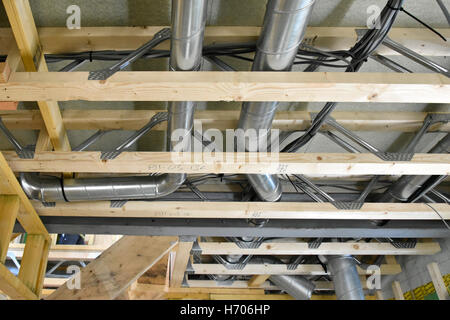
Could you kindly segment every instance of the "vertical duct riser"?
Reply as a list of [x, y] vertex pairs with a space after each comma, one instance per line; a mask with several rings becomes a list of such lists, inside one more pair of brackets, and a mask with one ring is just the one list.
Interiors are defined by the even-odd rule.
[[[252, 68], [253, 71], [287, 71], [291, 70], [298, 48], [304, 37], [310, 16], [315, 0], [269, 0], [267, 6], [261, 35], [257, 45], [257, 50]], [[266, 131], [265, 136], [260, 134], [260, 139], [267, 139], [278, 106], [278, 102], [245, 102], [242, 107], [239, 123], [239, 128], [244, 130], [253, 129], [259, 134], [261, 129]], [[273, 202], [280, 199], [282, 192], [280, 183], [277, 177], [273, 175], [247, 175], [248, 179], [258, 195], [262, 200]]]
[[[187, 174], [166, 174], [158, 176], [140, 177], [103, 178], [95, 179], [66, 179], [62, 181], [55, 177], [43, 177], [29, 173], [21, 175], [21, 183], [27, 195], [32, 199], [39, 200], [43, 202], [71, 201], [121, 200], [148, 199], [163, 197], [176, 191], [184, 182]], [[200, 69], [202, 57], [202, 51], [207, 9], [207, 0], [172, 0], [172, 37], [171, 46], [170, 69], [178, 71], [195, 71]], [[167, 134], [167, 150], [171, 152], [178, 142], [172, 142], [172, 133], [181, 130], [184, 136], [184, 141], [190, 142], [193, 124], [195, 106], [193, 102], [170, 102], [168, 110], [169, 116]], [[185, 143], [180, 151], [190, 151], [190, 143]]]

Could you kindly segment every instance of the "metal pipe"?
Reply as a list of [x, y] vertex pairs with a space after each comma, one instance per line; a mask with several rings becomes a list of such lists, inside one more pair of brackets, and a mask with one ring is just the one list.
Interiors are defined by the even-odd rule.
[[445, 5], [442, 1], [443, 0], [437, 0], [437, 2], [443, 12], [444, 15], [449, 25], [450, 25], [450, 14]]
[[335, 121], [334, 119], [328, 118], [325, 123], [331, 126], [344, 135], [362, 147], [370, 152], [374, 153], [378, 153], [381, 151], [364, 140], [359, 137], [351, 131], [347, 129]]
[[[252, 67], [252, 71], [289, 71], [292, 67], [299, 45], [303, 40], [315, 0], [269, 0], [267, 4], [261, 35], [258, 41], [254, 62]], [[260, 139], [267, 139], [278, 106], [278, 102], [245, 102], [242, 106], [238, 128], [245, 130], [252, 129], [258, 132], [265, 131], [265, 135], [260, 135]], [[263, 200], [272, 202], [277, 201], [281, 198], [282, 192], [280, 181], [276, 176], [266, 174], [264, 175], [247, 175], [248, 179], [258, 195]]]
[[323, 131], [325, 132], [321, 132], [324, 136], [328, 137], [330, 140], [334, 142], [347, 151], [353, 153], [360, 153], [360, 151], [355, 148], [350, 144], [346, 141], [341, 138], [330, 131]]
[[[405, 202], [433, 176], [402, 176], [381, 196], [378, 202]], [[430, 153], [448, 153], [450, 150], [450, 134], [447, 134], [436, 146], [431, 149]]]
[[369, 57], [381, 64], [398, 73], [413, 73], [413, 72], [405, 67], [394, 61], [384, 56], [378, 54], [374, 54]]
[[303, 277], [298, 276], [278, 275], [271, 275], [268, 279], [280, 288], [285, 291], [295, 299], [298, 300], [310, 300], [313, 292], [315, 288], [315, 286], [312, 282], [308, 280]]
[[[21, 184], [29, 198], [44, 202], [71, 201], [116, 200], [149, 199], [163, 197], [177, 190], [184, 182], [187, 174], [165, 174], [157, 176], [137, 177], [123, 177], [88, 179], [66, 179], [62, 181], [55, 177], [45, 177], [27, 173], [21, 175]], [[172, 43], [170, 63], [171, 69], [181, 71], [199, 70], [202, 56], [203, 37], [206, 19], [207, 0], [172, 0]], [[183, 131], [182, 141], [187, 141], [177, 151], [190, 151], [190, 140], [192, 133], [194, 114], [194, 102], [170, 102], [168, 110], [167, 151], [172, 151], [179, 141], [172, 141], [172, 133]], [[147, 126], [137, 133], [140, 135], [146, 132]]]
[[357, 262], [352, 256], [344, 255], [340, 256], [327, 256], [327, 265], [331, 273], [333, 279], [336, 296], [338, 300], [365, 300], [364, 294], [359, 276], [356, 266]]
[[410, 59], [434, 72], [440, 73], [450, 78], [450, 71], [446, 68], [425, 57], [394, 41], [387, 36], [383, 42], [383, 45], [401, 54]]

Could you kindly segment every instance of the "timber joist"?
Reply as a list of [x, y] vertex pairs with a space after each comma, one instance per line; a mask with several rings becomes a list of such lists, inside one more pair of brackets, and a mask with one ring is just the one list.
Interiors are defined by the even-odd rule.
[[112, 173], [179, 173], [198, 174], [202, 173], [247, 174], [285, 174], [352, 175], [448, 175], [450, 171], [450, 154], [415, 154], [411, 161], [385, 161], [372, 154], [321, 153], [206, 153], [134, 152], [124, 152], [114, 159], [110, 160], [101, 160], [99, 152], [44, 152], [36, 153], [33, 159], [22, 159], [14, 152], [4, 152], [5, 157], [14, 172], [41, 172]]
[[110, 202], [104, 201], [94, 202], [58, 203], [53, 207], [46, 207], [39, 203], [34, 204], [37, 211], [41, 216], [83, 217], [136, 218], [195, 218], [218, 219], [287, 219], [356, 220], [433, 220], [450, 219], [450, 204], [429, 204], [440, 213], [441, 217], [435, 213], [433, 209], [422, 203], [365, 203], [360, 210], [338, 210], [331, 203], [267, 202], [221, 202], [155, 201], [148, 202], [138, 201], [130, 201], [120, 208], [110, 208]]
[[0, 101], [65, 101], [76, 100], [99, 101], [264, 101], [296, 102], [361, 102], [372, 103], [376, 102], [393, 103], [448, 103], [450, 99], [450, 79], [439, 74], [356, 73], [322, 72], [307, 73], [289, 72], [215, 72], [211, 71], [193, 72], [141, 71], [143, 72], [123, 72], [117, 73], [107, 80], [88, 80], [89, 72], [16, 72], [11, 75], [8, 82], [0, 83]]
[[[62, 111], [63, 123], [67, 130], [140, 130], [156, 114], [166, 110], [88, 110], [75, 108]], [[347, 112], [337, 111], [332, 113], [332, 117], [340, 124], [349, 130], [356, 131], [382, 131], [416, 132], [421, 128], [426, 117], [432, 113], [424, 112]], [[196, 124], [201, 124], [204, 131], [211, 128], [221, 130], [232, 129], [237, 127], [240, 111], [226, 110], [196, 110], [195, 115]], [[18, 110], [16, 111], [0, 111], [3, 123], [11, 130], [40, 130], [44, 128], [44, 123], [39, 111], [35, 110]], [[278, 111], [273, 123], [273, 128], [284, 131], [299, 130], [306, 130], [311, 124], [311, 113], [304, 111]], [[450, 123], [436, 123], [429, 128], [429, 132], [450, 132]], [[156, 126], [151, 130], [166, 130], [166, 122]], [[325, 124], [324, 129], [334, 130], [333, 128]], [[445, 115], [449, 113], [442, 112], [434, 114]]]
[[[70, 30], [66, 28], [38, 28], [38, 33], [45, 54], [58, 54], [72, 52], [109, 50], [134, 50], [152, 38], [163, 26], [146, 26], [144, 27], [84, 27], [78, 30]], [[393, 28], [389, 34], [391, 39], [425, 56], [447, 56], [449, 48], [448, 44], [437, 38], [426, 29], [422, 28]], [[356, 43], [358, 36], [355, 27], [308, 27], [305, 39], [307, 43], [323, 50], [348, 50]], [[207, 26], [205, 34], [205, 45], [220, 43], [241, 42], [256, 42], [260, 34], [261, 28], [250, 26]], [[0, 28], [0, 42], [10, 44], [13, 39], [11, 30], [7, 28]], [[378, 49], [377, 53], [384, 55], [398, 55], [398, 53], [383, 46]], [[437, 29], [446, 39], [450, 39], [450, 28], [441, 28]], [[155, 49], [169, 49], [169, 42], [164, 42]], [[9, 46], [0, 46], [0, 54], [7, 54]]]

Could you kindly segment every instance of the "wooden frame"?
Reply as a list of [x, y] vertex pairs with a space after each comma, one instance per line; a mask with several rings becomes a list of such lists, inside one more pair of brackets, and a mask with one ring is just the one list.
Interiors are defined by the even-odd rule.
[[326, 153], [281, 153], [277, 154], [249, 153], [181, 153], [155, 152], [125, 152], [112, 160], [100, 160], [101, 152], [42, 152], [35, 154], [34, 159], [22, 159], [14, 152], [3, 152], [12, 170], [16, 172], [44, 172], [125, 173], [137, 173], [141, 174], [154, 173], [179, 173], [198, 174], [202, 173], [249, 174], [277, 174], [342, 175], [367, 175], [370, 171], [370, 175], [448, 175], [450, 171], [450, 154], [415, 154], [410, 161], [384, 161], [372, 154]]
[[389, 243], [381, 243], [375, 242], [371, 243], [357, 242], [351, 242], [339, 243], [327, 242], [323, 243], [317, 248], [309, 248], [308, 243], [296, 242], [269, 242], [262, 244], [258, 249], [243, 249], [238, 247], [235, 243], [229, 242], [199, 242], [198, 244], [203, 255], [295, 255], [343, 255], [347, 254], [352, 255], [431, 255], [441, 251], [440, 247], [437, 242], [419, 243], [413, 248], [408, 249], [404, 248], [396, 248]]
[[[62, 112], [63, 121], [67, 130], [140, 130], [155, 114], [166, 110], [101, 110], [69, 109]], [[430, 114], [439, 114], [446, 115], [450, 113], [440, 112], [436, 113], [418, 112], [347, 112], [335, 111], [332, 116], [337, 122], [349, 130], [356, 131], [383, 131], [416, 132], [421, 128], [426, 117]], [[195, 115], [196, 125], [202, 125], [203, 131], [212, 128], [220, 130], [225, 130], [237, 127], [240, 110], [196, 110]], [[11, 130], [17, 129], [24, 130], [41, 130], [45, 128], [40, 112], [36, 110], [19, 110], [17, 111], [0, 111], [0, 115], [5, 125]], [[311, 113], [304, 111], [278, 111], [273, 122], [273, 128], [285, 131], [296, 130], [306, 130], [311, 124]], [[429, 132], [450, 132], [450, 123], [436, 123], [430, 127]], [[156, 126], [151, 130], [166, 130], [166, 122]], [[332, 127], [324, 125], [323, 129], [335, 130]]]
[[[137, 48], [154, 36], [156, 32], [168, 26], [145, 26], [143, 27], [84, 27], [79, 30], [69, 30], [65, 28], [39, 28], [38, 32], [44, 53], [59, 53], [108, 50], [132, 50]], [[393, 28], [388, 35], [394, 40], [424, 56], [445, 56], [448, 52], [448, 44], [437, 38], [425, 28]], [[349, 50], [357, 41], [356, 27], [307, 27], [306, 42], [324, 50]], [[249, 26], [207, 26], [205, 33], [205, 44], [235, 42], [247, 42], [256, 41], [259, 36], [261, 28]], [[0, 41], [10, 43], [12, 39], [11, 29], [5, 28], [0, 28]], [[382, 45], [377, 52], [383, 55], [398, 55], [398, 53]], [[439, 28], [438, 30], [448, 41], [450, 38], [450, 28]], [[169, 42], [164, 42], [157, 49], [169, 49]], [[0, 54], [7, 54], [8, 46], [0, 48]]]
[[[32, 205], [25, 194], [0, 151], [0, 264], [0, 290], [12, 298], [17, 299], [39, 299], [43, 284], [45, 270], [47, 263], [48, 250], [51, 240], [49, 235]], [[6, 253], [15, 223], [16, 219], [19, 221], [28, 234], [18, 277], [15, 277], [4, 265]]]
[[[35, 101], [39, 100], [52, 101], [87, 100], [92, 101], [258, 101], [303, 102], [332, 102], [447, 103], [450, 99], [450, 79], [439, 74], [355, 73], [323, 72], [306, 73], [286, 72], [215, 72], [211, 71], [199, 72], [144, 71], [140, 72], [123, 72], [117, 73], [107, 80], [88, 80], [88, 72], [53, 72], [37, 73], [17, 72], [12, 74], [8, 82], [0, 84], [0, 101]], [[61, 126], [63, 122], [58, 117], [58, 121]]]
[[[248, 264], [242, 270], [228, 269], [223, 265], [219, 264], [194, 264], [192, 266], [194, 274], [238, 275], [270, 275], [274, 274], [289, 275], [325, 275], [330, 274], [325, 271], [321, 265], [309, 264], [302, 264], [293, 270], [288, 270], [284, 264]], [[384, 264], [380, 266], [381, 275], [394, 275], [401, 272], [401, 266], [398, 264]], [[360, 275], [367, 275], [366, 271], [358, 267], [357, 268]]]
[[[36, 28], [28, 0], [2, 0], [10, 22], [13, 34], [21, 56], [26, 71], [34, 72], [43, 76], [48, 70], [38, 33]], [[70, 150], [69, 142], [62, 120], [58, 104], [54, 101], [49, 101], [45, 98], [43, 99], [36, 99], [32, 101], [37, 101], [49, 135], [55, 150]], [[6, 99], [3, 101], [24, 101], [20, 98], [14, 100]]]
[[[249, 219], [253, 218], [268, 219], [301, 219], [373, 220], [442, 220], [433, 209], [422, 203], [365, 203], [360, 210], [339, 210], [329, 203], [322, 203], [278, 202], [274, 203], [262, 202], [225, 202], [153, 201], [149, 203], [140, 201], [129, 201], [121, 208], [111, 208], [109, 201], [101, 201], [97, 202], [63, 203], [57, 203], [55, 207], [46, 207], [39, 203], [34, 204], [40, 216], [107, 217], [148, 218], [203, 218], [226, 219]], [[431, 204], [444, 219], [450, 219], [450, 206], [446, 204]]]
[[[16, 217], [29, 234], [25, 248], [21, 248], [23, 265], [17, 279], [0, 263], [0, 288], [14, 298], [39, 298], [49, 251], [51, 239], [32, 205], [23, 192], [8, 164], [14, 171], [33, 172], [151, 173], [155, 172], [220, 173], [263, 173], [284, 174], [295, 173], [364, 175], [368, 173], [379, 175], [425, 174], [446, 175], [450, 172], [450, 155], [417, 154], [411, 162], [385, 162], [370, 154], [331, 154], [281, 155], [278, 161], [264, 159], [253, 162], [246, 160], [255, 155], [245, 154], [244, 159], [229, 163], [223, 159], [210, 161], [202, 154], [199, 160], [188, 154], [190, 160], [177, 165], [167, 153], [125, 153], [112, 161], [101, 161], [97, 152], [71, 153], [66, 130], [109, 129], [133, 130], [141, 127], [156, 111], [88, 111], [76, 115], [72, 109], [61, 114], [57, 101], [79, 100], [102, 101], [291, 101], [325, 102], [444, 103], [450, 102], [450, 79], [438, 74], [344, 73], [302, 73], [196, 72], [122, 72], [105, 81], [87, 81], [88, 72], [64, 73], [49, 72], [43, 54], [73, 51], [137, 48], [163, 27], [137, 28], [130, 27], [108, 28], [84, 28], [78, 31], [56, 28], [36, 29], [28, 0], [3, 0], [12, 29], [0, 29], [0, 41], [9, 45], [0, 47], [0, 53], [8, 55], [6, 62], [0, 64], [0, 108], [17, 106], [17, 101], [38, 101], [40, 111], [0, 112], [9, 128], [41, 130], [37, 144], [35, 160], [22, 160], [9, 151], [0, 157], [0, 262], [4, 262], [7, 247]], [[347, 211], [338, 210], [330, 204], [278, 203], [251, 203], [247, 205], [232, 203], [175, 203], [153, 202], [150, 211], [147, 203], [129, 202], [121, 209], [109, 209], [109, 202], [58, 204], [53, 208], [35, 205], [40, 215], [118, 216], [135, 217], [340, 219], [440, 220], [432, 209], [420, 204], [365, 204], [361, 210]], [[440, 249], [436, 243], [422, 243], [413, 249], [397, 249], [385, 244], [335, 243], [324, 244], [318, 249], [309, 249], [305, 243], [264, 244], [260, 249], [242, 249], [231, 243], [199, 243], [204, 254], [389, 254], [428, 254]], [[333, 114], [337, 121], [352, 130], [370, 130], [416, 132], [421, 126], [426, 113], [399, 113], [395, 116], [371, 113], [341, 113]], [[320, 265], [301, 265], [294, 270], [281, 270], [280, 265], [248, 265], [242, 270], [229, 270], [220, 265], [192, 264], [196, 273], [223, 274], [253, 274], [255, 278], [246, 285], [265, 286], [269, 274], [327, 274]], [[422, 29], [392, 29], [390, 38], [424, 55], [447, 55], [449, 47]], [[348, 49], [356, 42], [355, 28], [308, 28], [306, 41], [318, 48], [336, 50]], [[107, 277], [110, 271], [120, 269], [113, 258], [126, 262], [130, 254], [139, 256], [138, 239], [129, 237], [121, 240], [114, 248], [84, 270], [87, 279], [91, 270]], [[259, 36], [260, 27], [209, 27], [206, 31], [206, 44], [236, 41], [254, 41]], [[192, 297], [180, 287], [193, 242], [180, 242], [174, 262], [171, 287], [168, 293], [170, 298]], [[303, 130], [311, 124], [311, 116], [304, 112], [279, 112], [274, 127], [284, 130]], [[223, 129], [235, 127], [239, 112], [227, 112], [225, 119], [220, 111], [204, 111], [197, 114], [197, 120], [208, 126]], [[137, 265], [119, 281], [121, 286], [107, 293], [115, 298], [143, 270], [145, 264]], [[395, 262], [382, 265], [382, 274], [397, 274], [401, 269]], [[80, 295], [105, 298], [105, 294], [88, 285]], [[159, 239], [163, 254], [174, 247], [170, 238]], [[444, 219], [450, 218], [449, 205], [434, 204]], [[75, 298], [63, 288], [53, 294], [52, 298]], [[449, 132], [450, 124], [436, 124], [430, 130]], [[231, 298], [213, 290], [205, 294], [210, 298]], [[385, 55], [398, 54], [381, 46], [377, 53]], [[441, 33], [450, 40], [450, 29], [441, 29]], [[288, 295], [266, 296], [266, 298], [289, 299]], [[160, 252], [152, 253], [151, 262], [160, 259]], [[78, 259], [93, 258], [98, 252], [90, 253]], [[25, 72], [17, 69], [21, 56]], [[252, 298], [253, 288], [244, 296], [240, 298]], [[167, 41], [158, 48], [169, 48]], [[153, 246], [152, 240], [147, 240], [147, 246]], [[58, 259], [68, 255], [55, 255]]]

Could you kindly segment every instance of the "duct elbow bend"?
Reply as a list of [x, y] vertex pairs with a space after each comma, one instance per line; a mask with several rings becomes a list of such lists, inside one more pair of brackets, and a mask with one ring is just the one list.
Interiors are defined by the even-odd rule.
[[260, 199], [267, 202], [276, 202], [280, 200], [282, 195], [282, 189], [281, 184], [277, 176], [271, 175], [247, 175], [247, 177]]
[[162, 177], [164, 177], [161, 182], [161, 183], [157, 185], [157, 189], [155, 193], [155, 198], [163, 197], [171, 194], [178, 190], [184, 183], [186, 179], [187, 175], [185, 173], [181, 173], [179, 174], [167, 174]]
[[26, 195], [32, 200], [37, 200], [43, 202], [43, 203], [50, 202], [66, 201], [63, 190], [62, 183], [62, 179], [52, 176], [39, 176], [39, 174], [33, 173], [20, 173], [20, 183]]
[[356, 260], [352, 256], [348, 255], [341, 255], [337, 256], [331, 256], [327, 257], [327, 264], [332, 276], [335, 288], [336, 294], [338, 300], [365, 300], [364, 293], [356, 266]]

